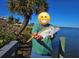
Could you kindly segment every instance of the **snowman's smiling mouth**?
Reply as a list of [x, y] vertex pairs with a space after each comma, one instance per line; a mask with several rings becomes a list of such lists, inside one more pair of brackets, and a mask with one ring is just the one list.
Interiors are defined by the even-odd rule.
[[48, 20], [40, 20], [40, 22], [44, 23], [48, 22]]

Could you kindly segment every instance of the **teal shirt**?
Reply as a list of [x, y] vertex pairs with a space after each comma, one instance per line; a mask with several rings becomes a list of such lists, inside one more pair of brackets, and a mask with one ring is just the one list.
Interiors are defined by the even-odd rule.
[[[42, 45], [35, 40], [37, 39], [32, 39], [32, 52], [34, 52], [40, 54], [47, 54], [51, 52]], [[39, 24], [35, 24], [33, 28], [32, 33], [35, 33], [40, 31], [44, 28], [49, 27], [47, 26], [43, 27]], [[47, 38], [42, 39], [43, 42], [52, 50], [51, 38], [45, 37]], [[50, 24], [49, 26], [51, 26]]]

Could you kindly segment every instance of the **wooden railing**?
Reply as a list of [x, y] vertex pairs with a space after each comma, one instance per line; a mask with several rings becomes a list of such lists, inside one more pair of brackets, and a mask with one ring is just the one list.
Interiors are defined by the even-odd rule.
[[0, 49], [0, 58], [8, 58], [12, 57], [12, 56], [14, 53], [14, 51], [15, 53], [18, 47], [19, 47], [18, 42], [19, 41], [11, 41], [11, 42], [7, 44]]

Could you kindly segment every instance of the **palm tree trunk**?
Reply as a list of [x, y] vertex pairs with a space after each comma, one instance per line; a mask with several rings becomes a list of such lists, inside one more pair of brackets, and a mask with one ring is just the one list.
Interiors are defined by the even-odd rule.
[[20, 35], [26, 27], [29, 21], [30, 17], [28, 16], [24, 16], [24, 19], [22, 27], [19, 33]]
[[[21, 39], [19, 45], [20, 43], [19, 49], [17, 52], [17, 57], [19, 57], [24, 58], [22, 57], [26, 58], [30, 58], [31, 54], [31, 42], [27, 43], [26, 40], [28, 39], [25, 38], [23, 39]], [[20, 35], [26, 27], [29, 21], [30, 17], [31, 16], [25, 16], [24, 19], [24, 21], [21, 29], [19, 33]], [[19, 51], [23, 54], [18, 54], [20, 53], [18, 51]]]

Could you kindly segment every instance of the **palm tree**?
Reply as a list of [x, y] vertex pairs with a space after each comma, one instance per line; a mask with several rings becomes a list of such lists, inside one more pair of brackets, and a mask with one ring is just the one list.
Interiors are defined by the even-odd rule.
[[30, 18], [31, 18], [32, 14], [34, 13], [39, 14], [40, 12], [47, 11], [48, 7], [47, 1], [45, 0], [8, 0], [8, 2], [9, 10], [14, 13], [16, 13], [23, 16], [24, 17], [24, 21], [21, 29], [19, 32], [20, 35], [23, 30], [24, 30], [28, 23]]

